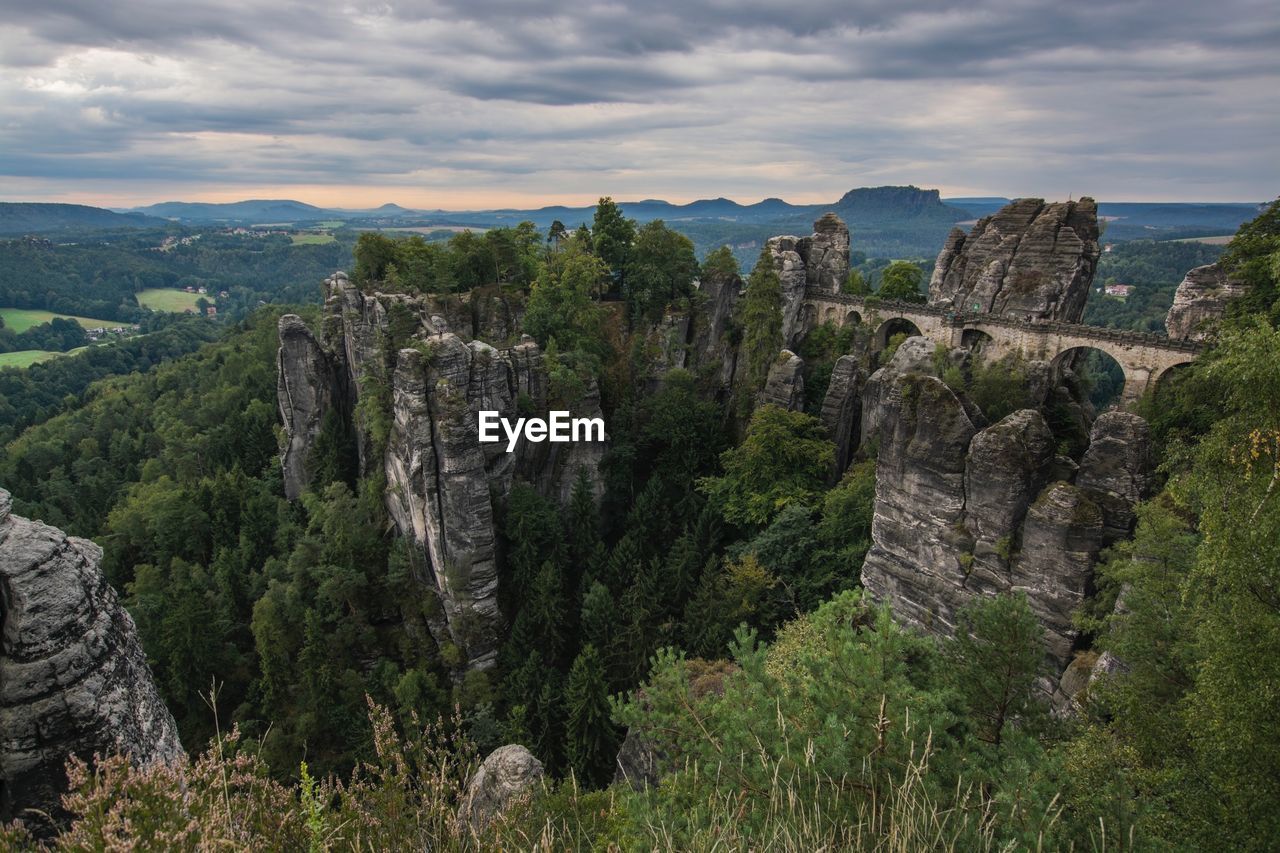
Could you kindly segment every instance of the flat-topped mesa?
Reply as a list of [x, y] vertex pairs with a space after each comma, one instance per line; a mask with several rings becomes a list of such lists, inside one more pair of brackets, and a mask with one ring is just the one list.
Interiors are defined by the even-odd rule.
[[781, 280], [783, 300], [783, 330], [784, 345], [793, 346], [805, 331], [801, 319], [806, 287], [813, 287], [829, 293], [838, 293], [849, 275], [850, 230], [835, 213], [827, 212], [814, 223], [815, 233], [807, 237], [781, 236], [769, 238], [767, 246]]
[[1172, 304], [1166, 316], [1165, 324], [1170, 338], [1181, 340], [1203, 341], [1212, 331], [1217, 322], [1224, 316], [1228, 303], [1244, 294], [1248, 287], [1238, 280], [1230, 278], [1220, 264], [1214, 263], [1194, 268], [1188, 272], [1176, 290]]
[[1074, 323], [1080, 322], [1100, 254], [1096, 203], [1089, 197], [1073, 202], [1046, 203], [1041, 199], [1018, 199], [991, 216], [981, 219], [967, 235], [958, 228], [952, 230], [937, 259], [929, 287], [929, 305], [963, 312], [999, 314], [1025, 320], [1053, 320]]
[[[92, 542], [67, 535], [59, 529], [11, 514], [11, 495], [0, 488], [0, 823], [33, 815], [26, 810], [61, 815], [60, 796], [66, 787], [65, 761], [72, 755], [91, 762], [95, 754], [124, 754], [140, 765], [181, 760], [184, 755], [175, 723], [157, 692], [132, 620], [101, 571], [102, 550]], [[36, 831], [48, 829], [47, 819], [35, 817], [31, 823]]]
[[[504, 627], [497, 601], [497, 507], [506, 499], [518, 474], [544, 495], [566, 504], [581, 470], [598, 496], [603, 487], [598, 467], [606, 446], [601, 442], [531, 443], [522, 437], [510, 453], [504, 444], [479, 442], [478, 412], [491, 410], [508, 419], [547, 412], [548, 372], [543, 353], [531, 337], [519, 335], [520, 300], [495, 291], [443, 296], [368, 293], [339, 273], [327, 280], [325, 311], [315, 335], [297, 315], [281, 318], [278, 393], [286, 441], [282, 454], [286, 493], [292, 500], [310, 487], [319, 447], [331, 453], [336, 440], [355, 444], [362, 476], [380, 471], [386, 476], [385, 505], [400, 534], [415, 543], [422, 557], [424, 593], [438, 595], [445, 618], [431, 626], [437, 640], [458, 647], [464, 669], [492, 667]], [[574, 417], [599, 417], [599, 392], [592, 383], [570, 408]]]

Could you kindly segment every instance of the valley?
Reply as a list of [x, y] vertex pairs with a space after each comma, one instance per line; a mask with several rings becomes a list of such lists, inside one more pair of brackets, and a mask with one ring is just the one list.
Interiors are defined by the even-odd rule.
[[[804, 812], [773, 813], [726, 831], [721, 797], [776, 796], [779, 777], [810, 809], [865, 809], [864, 791], [896, 790], [905, 771], [926, 798], [921, 816], [973, 846], [1016, 837], [1024, 818], [1061, 846], [1087, 839], [1098, 824], [1160, 842], [1169, 820], [1193, 833], [1251, 835], [1266, 813], [1220, 792], [1215, 805], [1142, 795], [1146, 772], [1180, 775], [1204, 760], [1244, 779], [1252, 761], [1177, 732], [1188, 724], [1235, 736], [1258, 719], [1186, 717], [1248, 687], [1196, 677], [1193, 666], [1248, 654], [1274, 630], [1273, 614], [1234, 579], [1243, 553], [1268, 554], [1278, 517], [1239, 442], [1271, 427], [1269, 364], [1280, 214], [1274, 204], [1228, 246], [1106, 239], [1094, 201], [1011, 203], [947, 236], [927, 265], [874, 263], [842, 218], [828, 210], [797, 236], [769, 235], [746, 272], [727, 246], [700, 256], [678, 223], [638, 222], [603, 198], [585, 227], [559, 236], [525, 224], [431, 240], [370, 230], [355, 238], [346, 272], [326, 272], [317, 294], [289, 305], [262, 304], [220, 324], [185, 314], [147, 316], [140, 335], [110, 346], [144, 348], [166, 336], [172, 356], [102, 365], [99, 380], [43, 402], [22, 375], [111, 350], [0, 373], [0, 396], [16, 420], [0, 455], [7, 516], [0, 520], [0, 564], [12, 584], [32, 582], [16, 546], [35, 518], [86, 543], [80, 576], [116, 589], [130, 620], [121, 648], [141, 648], [164, 708], [147, 714], [192, 753], [226, 748], [225, 726], [254, 746], [253, 786], [234, 795], [248, 811], [319, 774], [343, 821], [376, 806], [332, 787], [360, 761], [390, 761], [409, 741], [369, 743], [439, 717], [436, 746], [458, 762], [438, 796], [470, 803], [480, 765], [530, 778], [536, 810], [457, 830], [503, 847], [550, 814], [562, 844], [593, 843], [612, 831], [645, 840], [655, 819], [673, 827], [681, 789], [712, 798], [689, 830], [737, 840], [779, 830], [847, 843], [840, 827], [796, 826]], [[530, 424], [557, 411], [603, 423], [604, 441], [546, 442], [524, 429], [486, 443], [481, 414]], [[761, 758], [727, 773], [722, 756], [748, 731]], [[1095, 285], [1122, 275], [1144, 298], [1109, 298]], [[1198, 599], [1193, 584], [1207, 572], [1224, 578], [1218, 599]], [[979, 826], [952, 821], [969, 797], [988, 815]], [[854, 792], [829, 782], [838, 768], [862, 765]], [[28, 725], [37, 706], [6, 700], [14, 726]], [[272, 833], [292, 833], [288, 807], [269, 819]], [[101, 781], [81, 795], [113, 798], [116, 782]], [[381, 829], [401, 842], [417, 831], [397, 822]], [[797, 763], [794, 738], [823, 747]], [[1006, 793], [1044, 791], [1011, 811]], [[151, 784], [142, 759], [125, 784]], [[1109, 765], [1115, 749], [1129, 750], [1132, 766]], [[1244, 617], [1257, 632], [1242, 636], [1227, 626]], [[572, 822], [586, 808], [607, 821]], [[124, 749], [146, 756], [141, 735]], [[1254, 444], [1268, 467], [1275, 449]]]

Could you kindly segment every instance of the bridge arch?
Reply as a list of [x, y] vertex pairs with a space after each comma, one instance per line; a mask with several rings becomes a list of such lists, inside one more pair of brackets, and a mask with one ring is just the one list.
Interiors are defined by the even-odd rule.
[[919, 336], [923, 334], [918, 325], [910, 319], [900, 316], [894, 316], [882, 321], [876, 330], [872, 338], [873, 347], [877, 353], [887, 348], [890, 338], [895, 335], [905, 333], [908, 337]]
[[1152, 373], [1148, 386], [1151, 391], [1157, 393], [1174, 385], [1182, 377], [1186, 375], [1186, 370], [1195, 360], [1189, 355], [1186, 359], [1173, 362], [1162, 366]]
[[856, 310], [850, 310], [845, 314], [844, 321], [844, 326], [850, 326], [859, 325], [862, 321], [862, 315]]
[[1071, 368], [1086, 384], [1090, 401], [1098, 411], [1135, 399], [1146, 389], [1150, 373], [1128, 364], [1122, 353], [1112, 353], [1105, 347], [1092, 342], [1065, 347], [1050, 360], [1054, 376], [1058, 376], [1064, 367]]
[[982, 329], [973, 327], [966, 327], [961, 331], [960, 345], [973, 351], [979, 353], [991, 347], [994, 343], [994, 338], [990, 333]]

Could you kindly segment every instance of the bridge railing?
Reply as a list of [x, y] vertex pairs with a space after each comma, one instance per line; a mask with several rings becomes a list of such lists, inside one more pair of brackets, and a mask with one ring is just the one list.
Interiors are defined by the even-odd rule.
[[1123, 330], [1057, 321], [1029, 321], [996, 314], [973, 312], [959, 312], [939, 307], [899, 300], [887, 300], [832, 292], [811, 287], [806, 289], [806, 298], [828, 302], [833, 302], [863, 309], [885, 311], [907, 315], [942, 317], [950, 327], [957, 328], [974, 325], [994, 325], [1039, 333], [1050, 333], [1192, 353], [1202, 352], [1205, 346], [1200, 342], [1173, 339], [1153, 333]]

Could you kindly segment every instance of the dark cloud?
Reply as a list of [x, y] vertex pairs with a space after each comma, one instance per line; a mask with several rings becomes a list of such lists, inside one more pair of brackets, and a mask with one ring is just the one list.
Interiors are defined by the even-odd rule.
[[1173, 197], [1180, 180], [1196, 198], [1254, 198], [1275, 193], [1274, 143], [1280, 124], [1273, 92], [1280, 75], [1280, 22], [1272, 0], [1043, 3], [1026, 0], [815, 0], [802, 4], [760, 0], [579, 0], [436, 0], [425, 2], [270, 3], [241, 0], [136, 0], [127, 4], [69, 0], [0, 2], [0, 169], [21, 190], [126, 192], [130, 181], [169, 181], [203, 192], [222, 186], [357, 185], [533, 194], [835, 195], [856, 184], [911, 181], [964, 191], [1055, 195], [1068, 191]]

